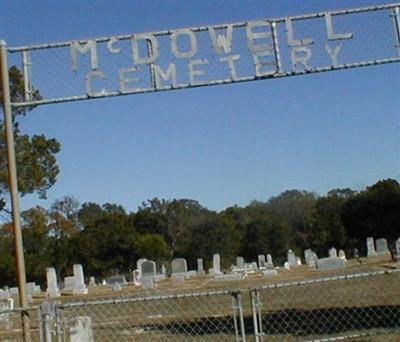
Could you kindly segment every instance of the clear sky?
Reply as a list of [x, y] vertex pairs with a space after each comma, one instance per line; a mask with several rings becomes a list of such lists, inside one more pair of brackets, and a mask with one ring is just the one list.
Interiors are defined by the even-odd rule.
[[[245, 205], [254, 199], [263, 201], [288, 189], [302, 189], [324, 194], [332, 188], [345, 187], [360, 189], [383, 178], [400, 178], [400, 119], [400, 69], [398, 64], [393, 64], [280, 79], [95, 100], [42, 106], [29, 113], [20, 123], [23, 132], [57, 138], [63, 146], [58, 158], [61, 171], [55, 186], [48, 191], [48, 200], [40, 200], [34, 195], [22, 197], [22, 208], [37, 204], [47, 207], [57, 198], [70, 194], [80, 201], [114, 202], [134, 211], [142, 201], [152, 198], [192, 198], [211, 209], [220, 210], [234, 204]], [[0, 0], [1, 37], [11, 46], [15, 46], [94, 37], [268, 18], [387, 3], [378, 1], [70, 1], [18, 1]]]

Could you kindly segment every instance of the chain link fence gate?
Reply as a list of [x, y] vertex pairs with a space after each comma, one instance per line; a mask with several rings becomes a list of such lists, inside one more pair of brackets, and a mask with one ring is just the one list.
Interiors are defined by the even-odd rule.
[[[305, 281], [278, 283], [250, 289], [164, 294], [133, 295], [116, 297], [64, 302], [45, 302], [39, 307], [30, 308], [32, 340], [40, 342], [87, 342], [130, 341], [150, 342], [165, 341], [202, 341], [266, 342], [319, 341], [396, 342], [400, 341], [400, 269], [392, 270], [334, 276]], [[20, 314], [19, 310], [0, 312], [0, 341], [22, 341], [22, 333], [19, 320]]]

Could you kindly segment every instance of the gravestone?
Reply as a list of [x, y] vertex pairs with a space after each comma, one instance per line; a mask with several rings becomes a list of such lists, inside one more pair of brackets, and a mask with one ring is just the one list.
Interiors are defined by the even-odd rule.
[[263, 277], [267, 277], [276, 276], [278, 274], [277, 270], [273, 269], [274, 270], [262, 270], [261, 273], [262, 271], [262, 275]]
[[33, 296], [35, 293], [40, 292], [40, 291], [41, 290], [37, 291], [37, 287], [35, 282], [30, 282], [26, 283], [26, 292], [28, 296]]
[[164, 264], [162, 264], [161, 270], [161, 274], [165, 276], [166, 274], [166, 268]]
[[94, 342], [94, 339], [91, 324], [91, 318], [86, 316], [82, 316], [80, 317], [76, 317], [69, 320], [68, 321], [69, 332], [70, 342]]
[[295, 253], [291, 250], [289, 250], [287, 254], [287, 260], [289, 264], [290, 267], [294, 267], [297, 266], [297, 262]]
[[346, 258], [345, 251], [341, 249], [340, 248], [338, 255], [338, 257], [344, 260], [346, 260]]
[[19, 288], [17, 287], [11, 287], [9, 290], [11, 296], [19, 296]]
[[122, 285], [126, 285], [127, 283], [126, 279], [124, 275], [117, 275], [109, 277], [106, 280], [106, 284], [109, 285], [113, 285], [117, 283]]
[[213, 255], [213, 270], [214, 274], [219, 274], [221, 273], [220, 262], [220, 255], [217, 253]]
[[266, 267], [266, 263], [265, 256], [264, 254], [260, 254], [259, 256], [258, 254], [258, 266], [261, 270], [261, 268], [265, 268]]
[[310, 249], [306, 249], [304, 252], [305, 261], [308, 266], [311, 266], [314, 260], [314, 254], [312, 250]]
[[273, 260], [271, 254], [267, 254], [267, 265], [265, 265], [269, 268], [273, 268], [274, 267]]
[[95, 279], [95, 277], [93, 276], [91, 276], [89, 282], [88, 286], [91, 287], [96, 287], [97, 285]]
[[302, 264], [301, 258], [300, 257], [296, 257], [296, 264], [297, 266], [301, 266]]
[[150, 261], [148, 260], [141, 263], [141, 273], [142, 277], [152, 277], [156, 275], [156, 264], [154, 261]]
[[377, 254], [375, 248], [374, 238], [372, 237], [368, 237], [367, 240], [367, 256], [369, 257], [378, 255]]
[[64, 294], [73, 294], [74, 289], [75, 285], [75, 277], [73, 276], [68, 276], [64, 278], [64, 287], [61, 292]]
[[172, 260], [171, 264], [172, 274], [188, 273], [187, 272], [187, 264], [185, 259], [183, 258], [175, 258], [177, 259]]
[[359, 258], [359, 250], [356, 248], [354, 248], [353, 251], [353, 258]]
[[122, 290], [122, 288], [121, 284], [116, 282], [116, 283], [113, 284], [112, 290], [113, 292], [117, 292]]
[[59, 297], [61, 294], [60, 290], [57, 283], [57, 277], [55, 269], [52, 267], [46, 269], [47, 292], [48, 297], [51, 298]]
[[153, 289], [154, 287], [154, 279], [151, 277], [145, 277], [141, 279], [141, 284], [142, 288], [147, 289]]
[[239, 256], [237, 257], [236, 258], [236, 266], [237, 268], [241, 268], [241, 269], [245, 267], [245, 262], [243, 257]]
[[380, 255], [389, 254], [390, 252], [388, 248], [387, 240], [383, 238], [376, 240], [376, 253]]
[[241, 273], [229, 273], [227, 274], [223, 274], [215, 275], [214, 278], [215, 281], [237, 281], [243, 279], [243, 277]]
[[83, 269], [81, 264], [74, 264], [73, 267], [73, 272], [75, 281], [75, 285], [73, 290], [73, 294], [77, 295], [78, 294], [87, 294], [88, 290], [84, 282], [84, 276]]
[[14, 308], [14, 299], [12, 298], [0, 298], [0, 326], [0, 330], [12, 330], [13, 320], [11, 317], [11, 313], [1, 313], [3, 311], [13, 310]]
[[285, 262], [284, 264], [284, 268], [288, 270], [290, 269], [290, 266], [289, 262]]
[[396, 254], [395, 256], [396, 260], [400, 260], [400, 238], [398, 238], [395, 242], [395, 246]]
[[202, 258], [198, 258], [197, 261], [197, 273], [200, 274], [204, 274], [203, 260]]
[[333, 248], [329, 249], [328, 254], [330, 255], [328, 256], [332, 258], [336, 258], [338, 257], [336, 248], [335, 247], [331, 247]]
[[317, 264], [317, 269], [322, 271], [324, 270], [343, 269], [346, 265], [346, 261], [337, 257], [328, 257], [326, 258], [322, 258], [318, 259]]
[[170, 278], [170, 283], [172, 287], [176, 287], [185, 285], [185, 280], [184, 276], [180, 275], [176, 275], [172, 274]]

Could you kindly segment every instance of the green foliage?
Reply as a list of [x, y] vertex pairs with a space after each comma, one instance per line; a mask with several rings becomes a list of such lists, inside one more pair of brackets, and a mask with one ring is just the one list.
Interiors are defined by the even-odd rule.
[[[59, 170], [55, 156], [60, 151], [61, 147], [60, 143], [55, 139], [49, 139], [42, 135], [29, 136], [21, 133], [17, 117], [25, 114], [34, 107], [19, 107], [13, 109], [13, 127], [18, 178], [19, 190], [22, 195], [36, 192], [40, 198], [46, 198], [47, 191], [55, 182], [59, 173]], [[7, 182], [8, 180], [8, 174], [5, 144], [4, 123], [2, 116], [0, 118], [0, 199], [8, 190]], [[23, 75], [14, 65], [9, 69], [11, 102], [19, 102], [24, 96], [24, 92]], [[33, 99], [40, 99], [41, 97], [38, 90], [33, 89]], [[0, 88], [0, 98], [2, 104], [2, 91]]]
[[144, 234], [139, 236], [134, 243], [135, 254], [142, 258], [146, 258], [154, 261], [160, 264], [167, 261], [171, 259], [172, 251], [163, 238], [163, 237], [157, 234]]
[[[314, 194], [298, 190], [287, 191], [265, 202], [254, 201], [244, 208], [236, 206], [230, 207], [218, 213], [206, 209], [196, 201], [188, 199], [178, 199], [168, 200], [155, 198], [144, 203], [136, 213], [128, 213], [119, 204], [107, 203], [101, 205], [91, 202], [80, 205], [74, 197], [67, 196], [55, 201], [48, 211], [37, 206], [22, 213], [22, 222], [28, 280], [43, 283], [45, 278], [45, 267], [54, 266], [62, 278], [71, 273], [73, 263], [82, 263], [87, 275], [106, 277], [115, 273], [128, 273], [135, 268], [137, 259], [144, 257], [165, 265], [174, 257], [186, 257], [189, 268], [195, 269], [197, 258], [203, 258], [205, 267], [210, 267], [213, 253], [220, 253], [222, 267], [228, 269], [238, 255], [242, 255], [248, 261], [255, 261], [258, 254], [272, 254], [275, 263], [280, 264], [285, 261], [288, 248], [294, 250], [301, 256], [305, 247], [310, 247], [320, 255], [325, 255], [331, 246], [348, 250], [356, 246], [363, 252], [366, 236], [383, 237], [392, 240], [399, 238], [400, 206], [400, 186], [397, 181], [389, 179], [380, 181], [360, 192], [349, 189], [333, 189], [324, 196], [318, 197]], [[5, 223], [0, 229], [0, 285], [15, 285], [14, 247], [11, 226]]]

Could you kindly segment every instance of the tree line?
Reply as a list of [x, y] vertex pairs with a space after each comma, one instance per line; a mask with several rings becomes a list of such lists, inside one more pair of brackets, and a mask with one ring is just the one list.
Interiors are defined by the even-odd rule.
[[[173, 257], [185, 257], [190, 268], [195, 270], [197, 258], [203, 258], [206, 267], [210, 266], [213, 253], [220, 253], [222, 266], [228, 267], [239, 254], [249, 261], [256, 260], [258, 254], [271, 254], [276, 264], [282, 263], [286, 258], [287, 249], [291, 249], [301, 256], [305, 248], [311, 248], [320, 256], [326, 256], [329, 247], [343, 248], [349, 254], [354, 247], [366, 254], [366, 237], [383, 237], [392, 242], [400, 236], [400, 185], [394, 178], [379, 181], [361, 191], [349, 189], [333, 189], [323, 196], [301, 190], [288, 190], [265, 201], [253, 201], [245, 207], [233, 206], [219, 212], [207, 209], [194, 199], [174, 199], [170, 200], [154, 198], [142, 203], [136, 212], [127, 212], [121, 205], [109, 203], [101, 204], [89, 202], [80, 205], [76, 199], [67, 196], [54, 202], [49, 209], [36, 206], [21, 213], [27, 280], [44, 284], [46, 267], [54, 266], [60, 277], [70, 274], [73, 263], [81, 263], [87, 275], [103, 277], [119, 273], [128, 273], [134, 269], [138, 258], [144, 257], [167, 265]], [[0, 286], [16, 284], [13, 237], [11, 223], [4, 223], [0, 230]]]

